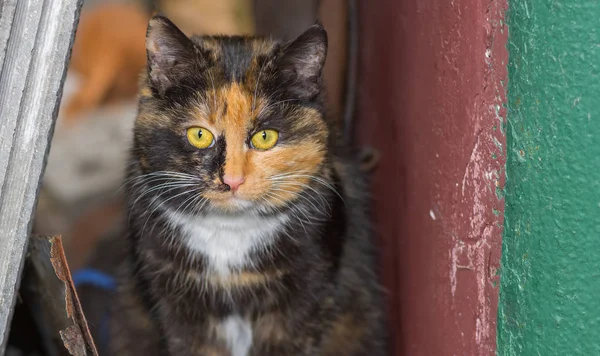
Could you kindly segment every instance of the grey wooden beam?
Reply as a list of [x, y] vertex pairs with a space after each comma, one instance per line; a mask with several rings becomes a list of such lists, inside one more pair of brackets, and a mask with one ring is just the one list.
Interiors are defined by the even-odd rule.
[[14, 305], [27, 245], [33, 211], [58, 108], [68, 60], [80, 11], [82, 0], [0, 0], [0, 355], [4, 354]]

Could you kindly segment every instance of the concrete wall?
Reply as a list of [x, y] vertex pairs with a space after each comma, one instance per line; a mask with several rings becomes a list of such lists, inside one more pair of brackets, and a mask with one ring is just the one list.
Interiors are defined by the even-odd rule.
[[509, 96], [505, 233], [503, 244], [501, 294], [498, 337], [498, 355], [600, 355], [600, 67], [600, 3], [595, 1], [550, 0], [509, 1], [510, 55], [508, 92]]

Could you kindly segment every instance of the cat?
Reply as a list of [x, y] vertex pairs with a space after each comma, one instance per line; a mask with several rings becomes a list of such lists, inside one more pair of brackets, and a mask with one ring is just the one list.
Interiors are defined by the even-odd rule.
[[329, 355], [385, 355], [387, 342], [382, 292], [375, 269], [376, 255], [371, 239], [366, 187], [351, 149], [344, 148], [334, 120], [326, 115], [321, 74], [327, 51], [327, 34], [320, 24], [313, 25], [293, 41], [282, 42], [260, 37], [224, 36], [188, 37], [164, 16], [156, 15], [149, 22], [146, 40], [148, 71], [141, 79], [138, 116], [136, 120], [126, 190], [129, 219], [128, 238], [129, 254], [112, 314], [110, 347], [113, 355], [195, 355], [212, 356]]

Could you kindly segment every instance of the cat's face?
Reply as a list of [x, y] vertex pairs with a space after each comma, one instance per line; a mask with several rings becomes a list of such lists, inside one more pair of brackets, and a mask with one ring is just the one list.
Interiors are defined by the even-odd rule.
[[188, 39], [169, 21], [161, 16], [151, 19], [147, 35], [148, 73], [141, 91], [140, 110], [135, 127], [134, 157], [139, 163], [140, 175], [137, 182], [166, 206], [188, 212], [210, 209], [225, 212], [246, 210], [273, 211], [289, 204], [307, 190], [320, 190], [328, 179], [327, 156], [329, 134], [321, 106], [321, 74], [326, 52], [326, 35], [322, 27], [315, 25], [293, 42], [284, 44], [257, 38], [227, 37], [203, 37]]

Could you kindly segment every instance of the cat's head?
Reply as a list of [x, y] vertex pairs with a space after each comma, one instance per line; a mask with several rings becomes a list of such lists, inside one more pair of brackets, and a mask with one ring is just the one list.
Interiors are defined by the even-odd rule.
[[133, 157], [137, 164], [137, 185], [142, 187], [165, 206], [189, 212], [195, 209], [210, 209], [225, 212], [233, 212], [252, 209], [275, 211], [299, 199], [303, 193], [323, 190], [328, 184], [328, 144], [330, 133], [323, 114], [321, 75], [327, 51], [327, 37], [322, 25], [314, 25], [293, 41], [283, 43], [264, 38], [248, 37], [187, 37], [168, 19], [157, 15], [150, 22], [147, 34], [148, 73], [143, 80], [140, 95], [140, 110], [135, 126]]

